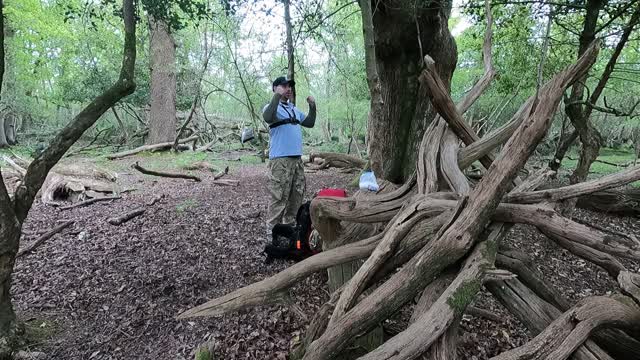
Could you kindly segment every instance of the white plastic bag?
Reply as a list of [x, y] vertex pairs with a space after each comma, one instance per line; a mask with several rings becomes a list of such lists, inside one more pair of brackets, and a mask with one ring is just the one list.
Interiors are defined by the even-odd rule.
[[253, 139], [254, 139], [254, 132], [252, 128], [245, 127], [242, 132], [241, 135], [241, 143], [244, 143]]
[[380, 189], [373, 171], [366, 171], [360, 176], [359, 187], [362, 190], [367, 190], [376, 192]]

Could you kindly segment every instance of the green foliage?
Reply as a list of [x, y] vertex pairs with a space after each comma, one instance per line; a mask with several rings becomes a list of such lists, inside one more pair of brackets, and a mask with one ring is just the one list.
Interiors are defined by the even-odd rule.
[[[620, 149], [602, 148], [596, 162], [590, 167], [590, 173], [597, 177], [614, 173], [620, 171], [631, 164], [632, 165], [635, 159], [635, 155], [631, 149]], [[573, 151], [563, 160], [562, 165], [566, 170], [573, 170], [577, 165], [578, 160], [578, 155], [576, 151]], [[618, 164], [621, 166], [610, 165], [612, 164]]]
[[[127, 130], [130, 139], [126, 146], [140, 146], [142, 138], [131, 139], [131, 135], [144, 127], [131, 110], [146, 121], [144, 110], [149, 104], [150, 87], [148, 19], [150, 15], [169, 23], [176, 43], [177, 75], [177, 108], [183, 114], [188, 112], [201, 86], [204, 104], [198, 111], [206, 111], [213, 126], [228, 125], [261, 127], [261, 109], [272, 97], [270, 82], [285, 73], [287, 66], [281, 3], [249, 2], [242, 0], [207, 1], [203, 0], [140, 0], [138, 4], [138, 62], [136, 70], [137, 91], [116, 108], [125, 125], [121, 126], [109, 111], [86, 136], [88, 141], [100, 132], [98, 143], [113, 142]], [[53, 132], [68, 122], [81, 107], [109, 86], [117, 78], [121, 60], [122, 32], [120, 1], [110, 0], [6, 0], [7, 34], [7, 72], [2, 100], [21, 114], [27, 114], [34, 120], [32, 126], [43, 132]], [[345, 152], [351, 137], [363, 138], [366, 133], [369, 94], [365, 71], [362, 26], [357, 3], [340, 0], [321, 1], [303, 0], [292, 6], [295, 47], [297, 106], [307, 112], [306, 95], [314, 95], [318, 105], [318, 117], [315, 129], [305, 129], [305, 139], [312, 143], [323, 143], [314, 150]], [[491, 130], [508, 121], [526, 98], [535, 92], [545, 24], [548, 8], [535, 3], [521, 4], [497, 4], [492, 7], [494, 16], [493, 61], [499, 77], [466, 115], [472, 123], [484, 124], [484, 130]], [[483, 73], [481, 51], [485, 28], [483, 1], [469, 0], [464, 12], [450, 18], [450, 28], [466, 24], [467, 28], [456, 37], [459, 57], [452, 84], [452, 97], [459, 100]], [[551, 30], [550, 51], [543, 70], [545, 80], [575, 59], [578, 39], [576, 33], [584, 23], [583, 10], [554, 6], [556, 12]], [[640, 44], [632, 41], [623, 52], [613, 77], [604, 93], [608, 106], [630, 111], [639, 98], [640, 83], [633, 79], [640, 71]], [[611, 147], [629, 145], [631, 129], [640, 125], [639, 117], [604, 115], [596, 111], [592, 118]], [[586, 83], [593, 88], [615, 45], [616, 38], [628, 15], [614, 21], [599, 34], [606, 36], [605, 47]], [[199, 76], [208, 57], [208, 68], [200, 87]], [[620, 6], [620, 1], [607, 2], [608, 13]], [[550, 135], [558, 136], [560, 121], [556, 121]], [[603, 26], [611, 17], [604, 12], [598, 24]], [[546, 151], [552, 151], [554, 144], [550, 143]], [[253, 155], [245, 160], [257, 161]], [[40, 141], [22, 138], [27, 142]]]

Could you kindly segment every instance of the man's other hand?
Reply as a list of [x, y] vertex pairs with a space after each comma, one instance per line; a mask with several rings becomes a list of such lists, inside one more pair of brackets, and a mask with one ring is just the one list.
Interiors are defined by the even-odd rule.
[[279, 85], [275, 87], [275, 93], [280, 94], [278, 95], [284, 96], [287, 90], [281, 85]]

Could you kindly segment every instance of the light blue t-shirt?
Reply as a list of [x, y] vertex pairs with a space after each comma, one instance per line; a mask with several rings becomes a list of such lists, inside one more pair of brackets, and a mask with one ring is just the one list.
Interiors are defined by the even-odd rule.
[[[290, 156], [302, 156], [302, 130], [300, 124], [284, 124], [274, 128], [270, 128], [270, 139], [269, 159]], [[293, 104], [280, 102], [277, 109], [276, 114], [277, 121], [290, 119], [294, 119], [302, 123], [306, 120], [306, 115], [296, 108]], [[268, 105], [263, 108], [264, 111]]]

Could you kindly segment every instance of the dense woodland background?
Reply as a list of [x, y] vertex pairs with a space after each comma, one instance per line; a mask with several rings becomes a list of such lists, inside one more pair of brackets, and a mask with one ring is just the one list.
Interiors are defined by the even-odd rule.
[[[81, 1], [9, 1], [5, 1], [6, 71], [2, 97], [2, 119], [15, 127], [18, 151], [31, 149], [39, 142], [44, 142], [118, 76], [122, 33], [118, 17], [98, 3]], [[201, 94], [193, 127], [198, 129], [206, 140], [220, 137], [227, 146], [238, 146], [239, 131], [235, 127], [260, 127], [260, 110], [271, 97], [270, 83], [275, 77], [288, 73], [282, 3], [272, 2], [241, 2], [226, 11], [223, 3], [211, 1], [199, 17], [182, 13], [170, 35], [175, 46], [175, 87], [176, 127], [185, 120], [197, 94]], [[352, 137], [361, 143], [360, 150], [364, 152], [369, 96], [366, 80], [361, 20], [358, 4], [346, 1], [302, 1], [291, 5], [297, 93], [314, 95], [319, 105], [319, 127], [305, 131], [307, 142], [325, 150], [346, 152]], [[499, 76], [489, 91], [470, 111], [469, 118], [481, 133], [495, 129], [508, 120], [536, 85], [538, 60], [544, 42], [547, 12], [554, 11], [549, 36], [549, 55], [542, 75], [548, 77], [575, 59], [579, 35], [584, 19], [578, 8], [581, 4], [549, 5], [534, 1], [523, 3], [495, 4], [494, 65]], [[605, 139], [606, 155], [622, 155], [633, 150], [633, 129], [638, 126], [639, 47], [635, 31], [621, 54], [598, 104], [609, 112], [595, 111], [591, 119]], [[103, 116], [82, 139], [95, 145], [140, 145], [146, 140], [150, 113], [152, 44], [147, 15], [140, 13], [140, 29], [137, 33], [138, 63], [136, 70], [137, 90]], [[458, 64], [452, 80], [452, 98], [459, 99], [482, 74], [481, 48], [485, 23], [476, 2], [455, 2], [449, 25], [455, 35], [458, 52]], [[600, 21], [606, 26], [597, 35], [605, 39], [605, 48], [588, 80], [588, 86], [595, 86], [621, 33], [625, 20], [613, 16], [626, 2], [609, 1]], [[563, 123], [563, 111], [558, 111], [554, 127], [538, 152], [548, 157], [554, 151]], [[112, 151], [99, 146], [92, 146], [99, 153]], [[158, 49], [164, 56], [173, 52], [170, 48]]]

